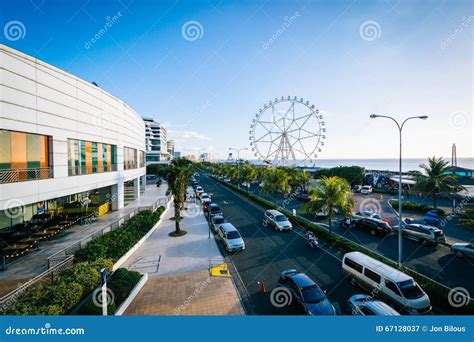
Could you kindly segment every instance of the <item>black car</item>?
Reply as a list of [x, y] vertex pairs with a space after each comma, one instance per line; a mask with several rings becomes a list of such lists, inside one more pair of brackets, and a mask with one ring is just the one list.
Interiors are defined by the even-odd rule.
[[392, 230], [391, 227], [388, 222], [378, 219], [372, 218], [366, 217], [368, 218], [363, 218], [357, 219], [352, 221], [352, 226], [353, 226], [359, 229], [369, 231], [371, 235], [373, 235], [380, 234], [385, 235], [389, 234]]
[[336, 310], [326, 296], [325, 292], [306, 274], [293, 269], [289, 269], [282, 272], [279, 279], [279, 284], [291, 293], [291, 298], [296, 300], [301, 306], [304, 311], [309, 315], [336, 315]]
[[221, 208], [215, 203], [212, 203], [208, 205], [207, 210], [209, 217], [210, 218], [211, 218], [216, 215], [219, 215], [223, 216], [223, 213]]
[[296, 199], [302, 202], [307, 202], [311, 200], [311, 196], [309, 194], [305, 193], [299, 193], [296, 195]]

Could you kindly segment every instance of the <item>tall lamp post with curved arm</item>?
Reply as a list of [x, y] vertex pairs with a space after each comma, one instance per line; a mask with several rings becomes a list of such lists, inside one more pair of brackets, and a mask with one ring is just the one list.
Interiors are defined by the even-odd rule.
[[402, 217], [402, 131], [405, 124], [408, 120], [415, 119], [420, 119], [425, 120], [429, 117], [425, 115], [421, 116], [414, 116], [406, 118], [401, 124], [394, 118], [390, 116], [371, 114], [370, 117], [371, 119], [380, 118], [384, 118], [392, 120], [397, 125], [399, 132], [399, 181], [398, 202], [399, 206], [398, 211], [399, 220], [398, 231], [398, 267], [401, 268], [402, 266], [402, 226], [403, 222]]
[[[248, 148], [239, 148], [241, 149], [233, 148], [229, 148], [229, 151], [233, 151], [232, 150], [237, 152], [237, 162], [238, 174], [237, 178], [240, 179], [240, 151], [248, 150]], [[240, 190], [240, 183], [238, 180], [238, 187]]]

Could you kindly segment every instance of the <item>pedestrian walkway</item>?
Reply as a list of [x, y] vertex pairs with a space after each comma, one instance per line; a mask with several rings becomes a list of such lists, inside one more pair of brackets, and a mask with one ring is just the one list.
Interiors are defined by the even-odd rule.
[[236, 315], [244, 315], [244, 311], [240, 302], [237, 292], [231, 279], [227, 278], [211, 277], [207, 269], [202, 271], [188, 272], [175, 275], [171, 275], [155, 277], [150, 278], [136, 298], [125, 312], [125, 315]]
[[[200, 203], [196, 203], [191, 199], [185, 206], [184, 217], [181, 221], [181, 229], [186, 230], [187, 234], [180, 237], [170, 237], [169, 233], [175, 230], [175, 221], [170, 219], [175, 215], [173, 209], [167, 212], [162, 223], [136, 252], [124, 263], [124, 267], [149, 274], [149, 280], [125, 312], [126, 315], [243, 315], [244, 311], [237, 291], [231, 278], [209, 276], [210, 260], [223, 260], [213, 234], [209, 234], [209, 227], [206, 219], [202, 213]], [[192, 188], [188, 188], [189, 199], [193, 192]]]
[[159, 198], [165, 198], [167, 187], [166, 183], [160, 187], [152, 186], [147, 186], [144, 193], [142, 193], [139, 199], [132, 202], [128, 205], [120, 210], [110, 212], [100, 218], [94, 223], [82, 225], [76, 225], [68, 229], [65, 234], [49, 241], [45, 241], [41, 242], [39, 250], [30, 253], [15, 260], [7, 265], [7, 270], [0, 272], [0, 296], [2, 296], [24, 283], [47, 270], [47, 258], [92, 234], [100, 231], [115, 221], [140, 207], [152, 206]]
[[174, 216], [174, 209], [167, 212], [161, 225], [131, 257], [125, 262], [124, 267], [136, 270], [142, 273], [149, 272], [149, 276], [158, 275], [166, 275], [208, 269], [209, 265], [209, 258], [217, 258], [222, 257], [215, 240], [213, 234], [209, 234], [209, 227], [199, 204], [200, 203], [186, 202], [186, 209], [183, 215], [185, 217], [180, 221], [182, 229], [187, 231], [187, 234], [178, 238], [169, 236], [169, 233], [175, 230], [175, 221], [170, 219]]

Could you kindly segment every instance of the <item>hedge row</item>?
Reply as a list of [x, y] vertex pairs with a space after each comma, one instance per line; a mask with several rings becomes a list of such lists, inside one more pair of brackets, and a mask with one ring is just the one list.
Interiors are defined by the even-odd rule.
[[[402, 201], [402, 208], [405, 210], [410, 210], [416, 212], [422, 213], [424, 214], [430, 210], [437, 210], [440, 215], [445, 216], [446, 216], [446, 212], [442, 209], [438, 208], [435, 208], [431, 206], [415, 202], [407, 201]], [[398, 200], [392, 199], [390, 201], [392, 205], [395, 209], [398, 208], [398, 204], [399, 204]]]
[[[158, 221], [165, 208], [161, 207], [154, 212], [148, 211], [140, 212], [117, 229], [97, 238], [89, 243], [86, 247], [75, 254], [75, 264], [63, 272], [53, 284], [40, 284], [21, 295], [7, 308], [1, 308], [1, 314], [14, 315], [63, 315], [68, 313], [80, 304], [84, 297], [91, 293], [100, 283], [100, 270], [105, 267], [109, 274], [112, 270], [113, 264], [142, 238]], [[112, 276], [110, 285], [115, 297], [115, 303], [110, 304], [109, 311], [114, 313], [116, 303], [121, 303], [127, 296], [140, 277], [139, 272], [130, 272], [122, 270]], [[90, 304], [96, 307], [90, 299], [89, 310], [94, 311]], [[83, 312], [88, 312], [85, 308]]]
[[109, 273], [112, 270], [113, 264], [111, 260], [99, 258], [93, 262], [81, 262], [73, 265], [62, 273], [54, 284], [41, 284], [29, 290], [22, 295], [11, 305], [1, 312], [2, 314], [11, 315], [64, 315], [80, 303], [83, 297], [94, 289], [100, 281], [100, 270], [105, 267]]
[[[113, 315], [117, 308], [123, 303], [137, 283], [140, 281], [142, 275], [138, 271], [133, 271], [123, 268], [118, 268], [107, 281], [107, 286], [111, 295], [108, 306], [108, 314]], [[91, 296], [76, 312], [80, 315], [102, 315], [102, 307], [98, 307]]]
[[[329, 230], [320, 225], [310, 222], [299, 216], [295, 216], [289, 211], [277, 206], [271, 202], [253, 194], [249, 194], [243, 190], [232, 184], [225, 182], [213, 177], [217, 181], [231, 188], [235, 191], [241, 193], [253, 201], [268, 209], [277, 209], [291, 219], [291, 221], [305, 228], [313, 231], [317, 234], [318, 238], [340, 251], [344, 253], [355, 251], [359, 251], [395, 268], [398, 268], [397, 264], [392, 260], [341, 236], [329, 233]], [[474, 302], [472, 299], [469, 304], [458, 308], [454, 307], [449, 303], [450, 289], [415, 271], [409, 268], [405, 267], [401, 270], [413, 277], [422, 287], [429, 296], [432, 304], [437, 310], [443, 313], [466, 315], [467, 314], [474, 315]]]
[[79, 261], [92, 261], [101, 257], [111, 259], [114, 263], [122, 256], [130, 250], [155, 224], [156, 224], [165, 208], [161, 207], [154, 212], [148, 211], [140, 212], [128, 221], [123, 224], [119, 228], [99, 237], [92, 241], [84, 248], [78, 251], [75, 255], [75, 259]]

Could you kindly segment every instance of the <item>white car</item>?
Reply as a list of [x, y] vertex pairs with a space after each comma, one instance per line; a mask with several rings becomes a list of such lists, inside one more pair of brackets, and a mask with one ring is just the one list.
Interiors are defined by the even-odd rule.
[[197, 197], [200, 197], [201, 194], [205, 192], [204, 191], [202, 187], [201, 186], [197, 186], [195, 190]]
[[219, 225], [217, 231], [224, 244], [225, 248], [228, 252], [232, 252], [241, 250], [245, 250], [245, 243], [237, 229], [230, 223], [224, 223]]
[[264, 216], [264, 224], [269, 224], [274, 226], [275, 230], [283, 231], [284, 230], [290, 230], [292, 229], [292, 225], [288, 218], [277, 210], [266, 210]]
[[211, 198], [209, 194], [204, 192], [200, 194], [199, 198], [201, 202], [201, 203], [205, 204], [203, 203], [209, 203], [211, 202]]
[[364, 185], [360, 191], [361, 194], [367, 195], [371, 193], [372, 193], [372, 186], [366, 185], [365, 186]]

